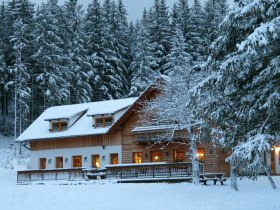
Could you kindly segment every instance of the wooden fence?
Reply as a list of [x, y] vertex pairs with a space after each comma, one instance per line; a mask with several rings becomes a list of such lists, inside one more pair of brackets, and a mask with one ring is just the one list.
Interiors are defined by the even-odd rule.
[[17, 174], [17, 182], [25, 182], [36, 181], [55, 180], [67, 180], [80, 179], [84, 179], [84, 175], [83, 168], [74, 168], [72, 169], [54, 169], [48, 170], [50, 169], [42, 170], [30, 170], [18, 171]]

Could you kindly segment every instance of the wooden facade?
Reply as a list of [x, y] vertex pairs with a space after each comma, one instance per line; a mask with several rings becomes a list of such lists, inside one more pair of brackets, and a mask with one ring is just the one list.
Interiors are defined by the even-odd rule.
[[[179, 143], [171, 143], [167, 145], [156, 145], [150, 146], [146, 143], [142, 142], [142, 143], [135, 142], [135, 139], [133, 135], [132, 131], [137, 124], [138, 120], [139, 120], [139, 116], [138, 111], [130, 114], [129, 118], [122, 124], [122, 163], [133, 163], [133, 153], [139, 152], [143, 152], [143, 163], [152, 161], [150, 155], [152, 151], [162, 151], [162, 161], [165, 162], [170, 163], [174, 162], [174, 150], [183, 150], [185, 154], [189, 153], [189, 149], [188, 145]], [[204, 159], [203, 163], [205, 172], [223, 172], [229, 175], [229, 164], [225, 162], [225, 158], [228, 156], [228, 152], [226, 151], [215, 148], [213, 145], [204, 143], [205, 144], [198, 144], [197, 147], [199, 149], [204, 149]], [[192, 161], [188, 157], [190, 155], [185, 155], [183, 161], [185, 162]]]
[[71, 137], [54, 139], [35, 141], [30, 142], [30, 147], [31, 151], [59, 149], [75, 148], [86, 147], [104, 146], [121, 145], [122, 139], [121, 132], [117, 131], [110, 135], [109, 134], [99, 135], [87, 136], [83, 136]]

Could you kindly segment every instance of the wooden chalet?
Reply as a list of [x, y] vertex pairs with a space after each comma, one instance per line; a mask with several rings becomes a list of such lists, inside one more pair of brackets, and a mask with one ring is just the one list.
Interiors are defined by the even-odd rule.
[[[141, 109], [145, 100], [149, 100], [157, 96], [159, 93], [157, 89], [151, 86], [138, 98], [133, 98], [105, 101], [74, 105], [53, 107], [48, 109], [22, 134], [18, 137], [17, 142], [30, 145], [30, 170], [62, 170], [82, 168], [90, 169], [93, 168], [104, 168], [108, 165], [158, 163], [173, 163], [190, 162], [189, 155], [189, 149], [187, 145], [176, 141], [165, 146], [158, 144], [150, 146], [152, 137], [163, 132], [166, 128], [163, 126], [150, 126], [142, 127], [138, 125]], [[202, 163], [204, 172], [222, 172], [229, 175], [229, 165], [224, 161], [228, 155], [227, 151], [215, 148], [212, 144], [197, 144], [197, 149], [198, 157]], [[272, 153], [270, 162], [271, 161], [273, 173], [280, 173], [279, 161], [280, 150], [278, 146]], [[176, 131], [175, 137], [180, 138], [183, 131]]]

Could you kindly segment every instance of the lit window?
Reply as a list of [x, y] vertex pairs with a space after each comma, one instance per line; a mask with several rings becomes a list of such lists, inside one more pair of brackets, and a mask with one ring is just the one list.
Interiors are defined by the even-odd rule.
[[152, 151], [151, 150], [150, 155], [151, 162], [161, 162], [162, 160], [162, 152], [160, 151]]
[[52, 122], [52, 127], [51, 132], [58, 132], [62, 131], [67, 130], [67, 122], [63, 121], [65, 122]]
[[111, 164], [114, 164], [112, 165], [117, 164], [118, 164], [118, 154], [110, 154], [110, 158]]
[[92, 168], [100, 168], [100, 156], [98, 155], [92, 155]]
[[143, 153], [141, 152], [134, 152], [133, 155], [133, 163], [142, 163], [143, 161]]
[[97, 118], [95, 121], [95, 127], [106, 127], [111, 126], [113, 122], [113, 118]]
[[200, 161], [204, 161], [205, 159], [205, 152], [203, 148], [198, 148], [197, 151], [197, 156], [199, 160]]
[[73, 156], [73, 166], [74, 168], [78, 167], [82, 167], [82, 156]]
[[184, 162], [184, 158], [185, 154], [184, 150], [174, 150], [174, 162]]
[[41, 158], [39, 159], [40, 169], [46, 169], [46, 158]]
[[63, 157], [56, 157], [56, 168], [63, 168]]

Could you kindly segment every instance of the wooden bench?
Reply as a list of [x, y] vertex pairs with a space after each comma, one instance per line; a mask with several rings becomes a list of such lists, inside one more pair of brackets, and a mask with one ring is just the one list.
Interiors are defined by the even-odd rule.
[[207, 181], [213, 181], [215, 186], [216, 184], [216, 183], [218, 179], [219, 178], [201, 178], [200, 181], [201, 182], [205, 185], [207, 185]]
[[213, 181], [214, 183], [215, 186], [218, 180], [221, 184], [222, 186], [226, 180], [226, 178], [224, 178], [225, 173], [221, 173], [217, 172], [219, 173], [208, 173], [200, 174], [200, 182], [201, 182], [205, 185], [207, 185], [207, 181]]

